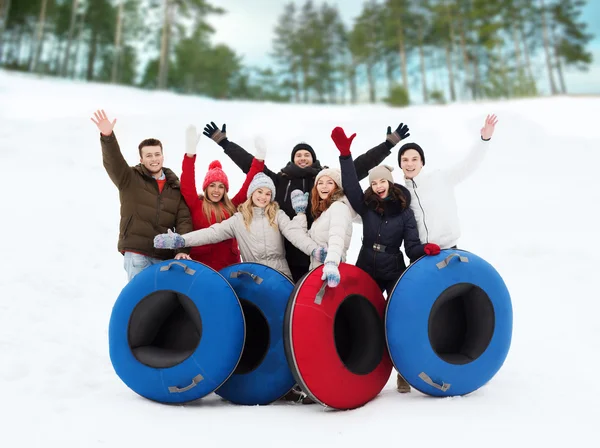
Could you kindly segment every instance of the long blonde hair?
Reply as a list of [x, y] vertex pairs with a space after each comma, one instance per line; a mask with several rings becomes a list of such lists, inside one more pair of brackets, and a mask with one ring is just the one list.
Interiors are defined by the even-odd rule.
[[[244, 223], [247, 229], [250, 230], [250, 225], [253, 219], [253, 209], [254, 205], [251, 196], [243, 203], [239, 205], [238, 210], [243, 216]], [[265, 208], [265, 215], [267, 216], [270, 227], [271, 225], [276, 231], [278, 228], [276, 220], [276, 216], [279, 209], [279, 206], [277, 202], [270, 202]]]
[[212, 223], [212, 217], [214, 213], [217, 224], [231, 217], [236, 211], [235, 207], [225, 191], [222, 198], [219, 202], [213, 202], [208, 199], [208, 192], [206, 188], [204, 191], [204, 197], [202, 203], [202, 210], [209, 223]]

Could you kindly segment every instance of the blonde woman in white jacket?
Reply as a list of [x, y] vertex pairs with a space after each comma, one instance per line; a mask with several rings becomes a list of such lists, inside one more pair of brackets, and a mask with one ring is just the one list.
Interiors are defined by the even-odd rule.
[[[352, 221], [357, 216], [343, 192], [340, 170], [328, 168], [319, 172], [316, 177], [313, 189], [310, 195], [311, 199], [310, 210], [315, 219], [308, 233], [309, 237], [320, 247], [311, 254], [310, 265], [311, 270], [325, 263], [322, 280], [327, 280], [329, 287], [336, 287], [340, 281], [340, 276], [338, 267], [341, 262], [345, 262], [347, 251], [350, 245], [352, 234]], [[291, 196], [293, 203], [303, 194], [300, 190], [294, 190]]]
[[404, 174], [406, 188], [411, 192], [411, 202], [410, 206], [414, 213], [417, 223], [421, 243], [425, 245], [424, 249], [427, 255], [436, 255], [443, 249], [455, 248], [458, 240], [461, 235], [455, 193], [455, 187], [473, 173], [483, 160], [489, 150], [490, 140], [494, 132], [498, 120], [495, 115], [488, 115], [480, 132], [480, 136], [471, 148], [466, 158], [448, 169], [429, 172], [422, 170], [425, 164], [424, 151], [417, 143], [407, 143], [400, 148], [398, 156], [398, 163]]
[[[232, 238], [237, 239], [243, 261], [260, 263], [275, 269], [291, 278], [291, 272], [285, 257], [284, 237], [307, 255], [320, 252], [319, 245], [307, 235], [307, 221], [304, 213], [307, 203], [306, 196], [296, 198], [297, 216], [292, 220], [282, 211], [274, 200], [276, 192], [273, 181], [262, 172], [255, 175], [248, 188], [246, 201], [238, 207], [238, 211], [231, 218], [206, 228], [180, 235], [171, 231], [156, 236], [153, 243], [156, 248], [171, 248], [191, 247], [217, 243]], [[258, 138], [255, 145], [264, 153], [264, 146]]]

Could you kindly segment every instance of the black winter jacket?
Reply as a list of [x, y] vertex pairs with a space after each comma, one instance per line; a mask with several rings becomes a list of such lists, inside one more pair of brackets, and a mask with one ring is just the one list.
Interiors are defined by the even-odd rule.
[[351, 156], [340, 156], [340, 162], [345, 193], [354, 210], [361, 216], [363, 223], [363, 242], [356, 265], [377, 280], [387, 281], [397, 279], [406, 268], [403, 255], [400, 251], [400, 247], [404, 241], [404, 249], [411, 262], [415, 261], [424, 254], [424, 246], [420, 241], [415, 218], [410, 206], [410, 192], [403, 186], [396, 184], [403, 192], [407, 203], [405, 208], [398, 200], [390, 199], [383, 202], [383, 210], [377, 210], [377, 201], [365, 202], [365, 196], [359, 183]]
[[[297, 189], [310, 193], [314, 185], [315, 177], [323, 168], [317, 159], [310, 167], [302, 168], [290, 162], [276, 174], [265, 166], [264, 173], [272, 179], [276, 188], [276, 200], [283, 211], [291, 218], [295, 216], [290, 197], [291, 192]], [[387, 141], [360, 155], [354, 162], [355, 171], [359, 180], [368, 176], [368, 171], [382, 162], [391, 152], [392, 145]], [[220, 144], [224, 149], [227, 156], [246, 174], [249, 170], [254, 157], [243, 148], [228, 139], [224, 139]], [[290, 266], [306, 266], [308, 271], [309, 257], [286, 240], [286, 258]], [[314, 220], [311, 213], [307, 213], [308, 229]]]

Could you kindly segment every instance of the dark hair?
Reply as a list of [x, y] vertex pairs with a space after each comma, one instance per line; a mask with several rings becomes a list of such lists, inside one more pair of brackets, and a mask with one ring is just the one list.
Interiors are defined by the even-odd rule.
[[[380, 213], [383, 213], [384, 205], [383, 207], [384, 200], [377, 195], [372, 189], [370, 186], [365, 192], [364, 196], [364, 200], [365, 204], [369, 205], [375, 203], [375, 210]], [[391, 196], [391, 200], [398, 201], [401, 205], [403, 209], [407, 209], [407, 200], [404, 193], [397, 185], [393, 184], [388, 181], [390, 187], [389, 192], [389, 196]]]
[[163, 149], [162, 144], [158, 139], [151, 138], [143, 140], [139, 145], [138, 148], [140, 157], [142, 157], [142, 148], [149, 146], [159, 146], [161, 149], [161, 154]]

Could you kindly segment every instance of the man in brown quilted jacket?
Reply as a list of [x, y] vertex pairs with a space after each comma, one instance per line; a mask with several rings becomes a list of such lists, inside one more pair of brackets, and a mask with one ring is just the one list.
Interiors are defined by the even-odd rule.
[[173, 171], [163, 166], [164, 157], [161, 141], [154, 139], [146, 139], [139, 144], [140, 163], [135, 166], [129, 166], [122, 154], [113, 130], [116, 120], [110, 121], [103, 110], [98, 110], [91, 119], [100, 130], [103, 164], [110, 178], [119, 190], [120, 204], [120, 221], [118, 249], [124, 256], [124, 266], [130, 280], [145, 268], [167, 259], [189, 259], [189, 249], [183, 248], [176, 251], [154, 248], [153, 239], [158, 234], [166, 233], [168, 228], [180, 234], [191, 232], [193, 228], [189, 210], [180, 192], [179, 180]]

